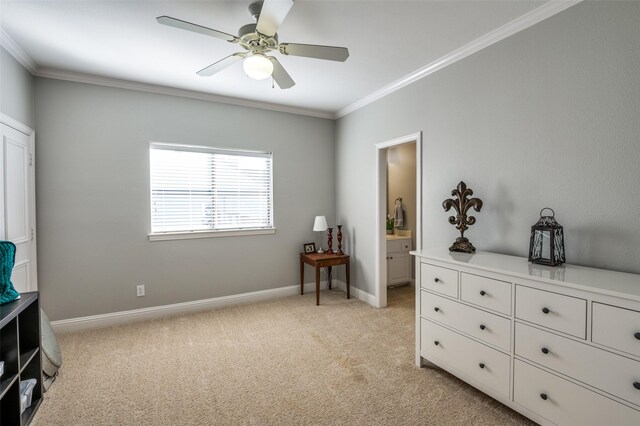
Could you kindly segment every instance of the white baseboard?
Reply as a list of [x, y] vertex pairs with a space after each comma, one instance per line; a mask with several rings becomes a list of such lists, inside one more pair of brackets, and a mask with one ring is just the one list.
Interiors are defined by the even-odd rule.
[[[300, 289], [299, 284], [278, 288], [227, 296], [159, 306], [69, 319], [55, 321], [51, 322], [54, 331], [61, 334], [111, 326], [170, 316], [216, 309], [226, 306], [244, 304], [299, 294]], [[352, 296], [370, 305], [375, 307], [375, 297], [368, 293], [355, 287], [351, 287]], [[315, 293], [315, 283], [305, 283], [304, 288], [305, 293]], [[335, 287], [346, 292], [346, 283], [340, 280], [334, 280]], [[327, 289], [327, 281], [321, 281], [320, 286], [321, 290]]]
[[[375, 307], [375, 296], [368, 293], [358, 288], [351, 286], [350, 290], [352, 296], [374, 307]], [[334, 280], [334, 283], [336, 283], [336, 287], [341, 290], [346, 291], [346, 283], [340, 280]]]
[[[240, 294], [193, 301], [111, 313], [60, 320], [50, 322], [56, 333], [67, 333], [99, 328], [169, 316], [210, 310], [227, 306], [251, 303], [271, 299], [299, 294], [300, 288], [299, 284], [278, 288]], [[304, 289], [305, 293], [315, 292], [315, 283], [305, 283]], [[327, 289], [327, 281], [321, 281], [320, 286], [321, 290]]]

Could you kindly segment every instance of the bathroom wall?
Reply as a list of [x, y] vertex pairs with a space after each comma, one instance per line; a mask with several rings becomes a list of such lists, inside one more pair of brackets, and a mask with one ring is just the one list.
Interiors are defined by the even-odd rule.
[[400, 229], [410, 230], [412, 237], [412, 248], [416, 248], [416, 148], [416, 143], [405, 143], [405, 144], [394, 146], [387, 149], [387, 214], [394, 215], [395, 205], [395, 199], [401, 196], [404, 212], [404, 226]]

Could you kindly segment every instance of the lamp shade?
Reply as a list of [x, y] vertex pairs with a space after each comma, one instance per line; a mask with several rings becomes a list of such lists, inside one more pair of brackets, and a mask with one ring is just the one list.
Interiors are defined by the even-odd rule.
[[264, 55], [259, 53], [255, 53], [244, 60], [243, 64], [243, 68], [248, 77], [258, 80], [266, 79], [271, 76], [273, 71], [273, 65], [271, 61]]
[[324, 231], [328, 229], [328, 225], [325, 216], [316, 216], [314, 222], [313, 231]]

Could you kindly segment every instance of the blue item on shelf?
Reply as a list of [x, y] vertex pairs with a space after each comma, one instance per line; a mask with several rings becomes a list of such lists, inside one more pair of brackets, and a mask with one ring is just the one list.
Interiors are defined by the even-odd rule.
[[20, 294], [15, 289], [11, 281], [12, 270], [15, 262], [16, 246], [12, 242], [6, 241], [0, 241], [0, 305], [11, 302], [20, 297]]

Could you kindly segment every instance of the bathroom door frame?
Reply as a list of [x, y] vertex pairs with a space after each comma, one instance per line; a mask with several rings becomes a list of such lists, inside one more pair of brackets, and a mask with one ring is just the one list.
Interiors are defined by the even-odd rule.
[[[414, 133], [376, 144], [375, 187], [375, 227], [374, 231], [375, 239], [375, 307], [382, 308], [387, 307], [387, 294], [386, 287], [387, 283], [386, 238], [386, 220], [387, 199], [387, 158], [388, 148], [407, 143], [415, 142], [416, 156], [416, 246], [414, 250], [419, 251], [422, 247], [422, 217], [421, 213], [422, 205], [422, 131]], [[418, 278], [418, 272], [416, 267], [416, 278]], [[420, 284], [416, 283], [416, 289]]]

